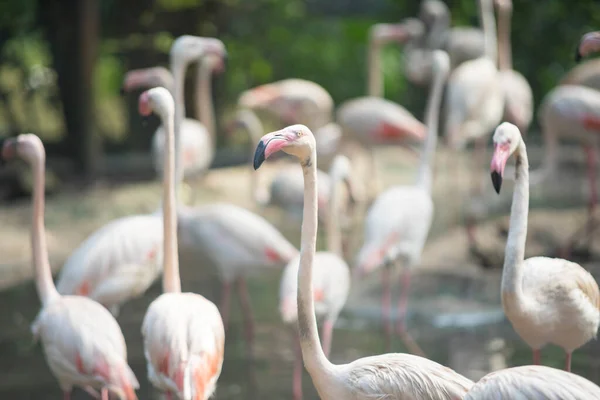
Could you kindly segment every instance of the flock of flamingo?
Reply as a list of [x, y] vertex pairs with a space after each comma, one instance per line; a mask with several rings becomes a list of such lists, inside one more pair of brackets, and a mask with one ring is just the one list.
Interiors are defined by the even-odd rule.
[[[263, 217], [229, 202], [187, 207], [179, 198], [184, 180], [207, 173], [215, 153], [215, 121], [210, 84], [211, 74], [222, 71], [227, 50], [219, 39], [185, 35], [175, 39], [170, 51], [170, 70], [160, 67], [129, 71], [122, 89], [148, 88], [139, 97], [140, 115], [156, 114], [163, 122], [153, 138], [154, 167], [163, 180], [162, 206], [153, 214], [128, 216], [112, 222], [95, 232], [75, 250], [62, 269], [56, 286], [51, 275], [44, 226], [45, 149], [41, 140], [31, 133], [0, 141], [0, 160], [23, 159], [33, 171], [32, 255], [41, 309], [31, 328], [41, 340], [47, 362], [68, 400], [75, 385], [96, 398], [137, 399], [138, 380], [128, 365], [126, 344], [116, 318], [122, 304], [140, 295], [162, 274], [163, 293], [149, 305], [141, 328], [149, 381], [169, 399], [204, 400], [214, 394], [222, 368], [232, 287], [237, 291], [243, 312], [248, 350], [252, 352], [254, 329], [246, 278], [249, 273], [286, 265], [282, 275], [279, 308], [284, 323], [297, 325], [297, 350], [293, 381], [293, 398], [302, 399], [302, 364], [322, 399], [454, 400], [459, 399], [600, 399], [600, 386], [570, 372], [572, 352], [595, 337], [600, 323], [600, 289], [591, 274], [577, 264], [564, 259], [541, 257], [524, 259], [529, 205], [529, 165], [524, 137], [532, 118], [532, 91], [524, 77], [512, 69], [509, 40], [511, 0], [496, 0], [500, 40], [497, 44], [493, 0], [479, 0], [482, 28], [450, 28], [448, 8], [440, 0], [423, 0], [420, 18], [410, 18], [398, 24], [376, 24], [370, 32], [368, 95], [340, 104], [333, 122], [333, 101], [325, 89], [313, 82], [290, 79], [257, 87], [242, 93], [234, 125], [246, 129], [253, 144], [252, 165], [257, 171], [269, 157], [283, 151], [299, 162], [280, 166], [268, 192], [261, 192], [252, 173], [252, 195], [259, 205], [274, 204], [302, 220], [300, 251]], [[340, 366], [328, 361], [334, 324], [345, 303], [351, 282], [380, 268], [382, 275], [382, 312], [388, 344], [391, 333], [391, 269], [401, 269], [397, 332], [407, 339], [405, 320], [411, 272], [418, 265], [434, 214], [432, 174], [444, 88], [446, 92], [444, 140], [457, 150], [475, 139], [481, 156], [492, 132], [491, 182], [499, 194], [505, 176], [515, 180], [501, 286], [503, 310], [517, 333], [533, 350], [533, 364], [496, 371], [475, 382], [421, 355], [393, 353], [363, 358]], [[583, 86], [591, 74], [573, 72], [545, 98], [540, 113], [547, 149], [547, 160], [535, 179], [546, 177], [557, 166], [557, 139], [562, 135], [580, 139], [588, 151], [591, 190], [590, 213], [595, 203], [594, 136], [600, 126], [600, 96], [595, 88]], [[420, 160], [414, 185], [394, 186], [374, 196], [365, 219], [364, 242], [357, 254], [352, 274], [344, 256], [344, 213], [352, 203], [370, 196], [376, 170], [374, 163], [364, 180], [357, 174], [351, 154], [357, 147], [372, 151], [378, 145], [409, 145], [421, 142]], [[384, 99], [377, 49], [390, 40], [405, 44], [408, 79], [430, 84], [430, 91], [423, 124], [400, 105]], [[221, 274], [222, 300], [219, 308], [200, 294], [180, 292], [179, 254], [206, 255]], [[185, 118], [183, 80], [189, 63], [198, 62], [198, 119]], [[540, 365], [540, 350], [547, 344], [559, 345], [566, 353], [565, 371]], [[583, 35], [577, 50], [578, 58], [600, 51], [600, 31]], [[268, 110], [287, 127], [265, 134], [255, 110]], [[319, 225], [327, 232], [327, 251], [315, 251]], [[330, 168], [328, 173], [317, 169], [317, 158]], [[506, 166], [511, 157], [515, 159], [514, 171]], [[316, 319], [322, 320], [321, 342]], [[473, 226], [468, 227], [469, 237], [474, 240]], [[421, 352], [415, 342], [408, 348]]]

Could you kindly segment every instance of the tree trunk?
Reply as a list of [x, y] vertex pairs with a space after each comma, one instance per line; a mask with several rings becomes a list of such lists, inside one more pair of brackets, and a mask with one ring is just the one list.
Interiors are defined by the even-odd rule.
[[70, 157], [74, 161], [76, 170], [86, 177], [93, 177], [98, 169], [98, 164], [101, 153], [101, 144], [96, 132], [94, 117], [94, 103], [93, 86], [94, 68], [97, 58], [99, 35], [99, 0], [40, 0], [38, 4], [39, 18], [51, 48], [54, 66], [58, 76], [58, 82], [67, 131], [66, 144]]

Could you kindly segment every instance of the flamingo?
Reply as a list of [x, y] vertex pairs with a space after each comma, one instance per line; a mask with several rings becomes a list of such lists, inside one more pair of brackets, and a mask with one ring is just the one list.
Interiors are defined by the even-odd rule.
[[526, 134], [533, 117], [533, 95], [531, 87], [523, 75], [512, 68], [512, 59], [510, 37], [510, 28], [512, 9], [512, 0], [494, 0], [498, 11], [498, 77], [505, 96], [504, 120], [512, 123], [518, 126], [521, 132]]
[[600, 388], [588, 380], [578, 375], [549, 367], [528, 365], [500, 370], [490, 373], [479, 380], [467, 393], [463, 400], [485, 400], [496, 399], [525, 398], [531, 400], [546, 400], [585, 399], [600, 398]]
[[179, 263], [177, 249], [177, 218], [176, 214], [174, 168], [175, 161], [174, 148], [174, 101], [168, 90], [162, 87], [157, 87], [143, 92], [139, 99], [139, 111], [141, 115], [148, 116], [153, 112], [159, 115], [166, 133], [165, 138], [166, 157], [164, 161], [163, 192], [164, 254], [163, 293], [150, 304], [144, 318], [141, 330], [144, 342], [144, 351], [148, 367], [148, 380], [159, 390], [166, 391], [168, 400], [173, 393], [181, 400], [206, 400], [214, 393], [221, 370], [224, 356], [224, 329], [222, 319], [216, 306], [201, 295], [193, 293], [182, 293], [179, 272]]
[[[161, 209], [151, 214], [128, 216], [112, 221], [89, 236], [72, 254], [67, 260], [60, 273], [57, 285], [58, 293], [83, 295], [98, 301], [106, 307], [117, 317], [122, 304], [131, 299], [142, 295], [161, 273], [163, 231], [162, 226]], [[175, 65], [178, 66], [180, 58], [185, 57], [189, 60], [209, 54], [223, 58], [225, 54], [223, 44], [218, 39], [204, 38], [192, 38], [184, 36], [175, 41]], [[176, 87], [180, 75], [174, 75]]]
[[79, 386], [98, 399], [96, 390], [100, 388], [102, 400], [108, 400], [110, 391], [121, 399], [136, 400], [135, 389], [139, 389], [139, 384], [133, 372], [128, 365], [126, 344], [118, 323], [102, 305], [88, 298], [80, 296], [62, 296], [57, 290], [53, 282], [49, 263], [44, 224], [45, 150], [41, 140], [33, 134], [22, 134], [14, 138], [5, 139], [4, 144], [0, 143], [0, 159], [8, 160], [18, 156], [28, 163], [32, 169], [34, 182], [33, 189], [33, 208], [31, 238], [33, 263], [35, 270], [35, 281], [42, 307], [31, 327], [33, 335], [41, 340], [48, 365], [64, 393], [64, 400], [70, 399], [73, 386]]
[[515, 125], [505, 122], [497, 127], [493, 136], [494, 154], [491, 163], [491, 176], [494, 188], [499, 194], [501, 187], [504, 169], [509, 157], [514, 154], [516, 159], [516, 177], [510, 219], [510, 226], [505, 253], [502, 280], [502, 302], [505, 314], [518, 334], [533, 350], [534, 364], [540, 364], [540, 349], [548, 343], [552, 343], [564, 348], [566, 355], [566, 370], [570, 372], [572, 352], [595, 337], [600, 323], [600, 290], [592, 275], [578, 264], [560, 258], [534, 257], [524, 260], [529, 202], [529, 168], [526, 147], [518, 129]]
[[390, 344], [391, 332], [391, 308], [390, 265], [395, 264], [402, 267], [401, 288], [401, 295], [398, 306], [399, 321], [397, 330], [402, 336], [407, 336], [404, 322], [409, 291], [411, 269], [418, 264], [431, 225], [433, 214], [433, 203], [431, 195], [432, 177], [432, 166], [437, 141], [439, 112], [443, 87], [449, 71], [449, 63], [448, 54], [436, 49], [433, 53], [434, 82], [430, 93], [426, 112], [427, 124], [427, 138], [423, 146], [416, 182], [414, 186], [395, 186], [380, 194], [368, 211], [365, 224], [364, 243], [358, 254], [355, 273], [361, 276], [382, 267], [382, 282], [383, 286], [382, 303], [382, 312], [388, 348]]
[[310, 129], [303, 125], [293, 125], [280, 130], [264, 135], [258, 145], [255, 153], [254, 168], [258, 169], [264, 161], [277, 151], [283, 151], [297, 158], [303, 168], [305, 189], [304, 207], [301, 237], [301, 248], [298, 273], [297, 304], [298, 325], [300, 344], [305, 367], [312, 379], [320, 398], [325, 400], [342, 399], [362, 400], [391, 398], [400, 399], [440, 400], [461, 399], [473, 384], [470, 380], [439, 364], [421, 357], [407, 354], [395, 353], [362, 358], [348, 364], [334, 365], [327, 358], [320, 343], [314, 305], [313, 276], [313, 266], [315, 258], [317, 231], [317, 157], [315, 149], [315, 139]]
[[[559, 84], [562, 85], [579, 85], [589, 87], [593, 89], [600, 90], [600, 59], [591, 59], [580, 63], [581, 59], [587, 55], [597, 51], [597, 44], [598, 38], [597, 33], [591, 32], [582, 37], [587, 39], [578, 44], [575, 55], [575, 61], [579, 64], [564, 75]], [[585, 44], [582, 49], [581, 44]]]
[[[330, 200], [327, 227], [327, 243], [328, 251], [316, 252], [314, 260], [314, 272], [312, 276], [316, 306], [315, 310], [317, 317], [323, 320], [322, 330], [323, 340], [323, 349], [325, 356], [329, 356], [332, 338], [332, 331], [338, 316], [346, 301], [350, 285], [350, 278], [349, 267], [343, 258], [342, 249], [342, 241], [339, 223], [339, 185], [342, 180], [348, 185], [351, 172], [351, 163], [347, 157], [340, 155], [334, 159], [330, 172], [331, 179]], [[296, 299], [299, 262], [299, 257], [296, 257], [288, 263], [283, 273], [280, 285], [280, 297], [279, 308], [284, 323], [297, 325], [297, 303]], [[293, 378], [293, 392], [295, 400], [302, 399], [302, 355], [299, 342], [296, 337], [296, 357]]]
[[[474, 140], [478, 148], [476, 152], [478, 157], [474, 158], [475, 171], [479, 169], [485, 155], [485, 148], [486, 138], [501, 121], [503, 115], [505, 100], [505, 96], [500, 83], [498, 70], [496, 66], [496, 33], [492, 0], [479, 0], [480, 19], [485, 35], [486, 53], [482, 57], [464, 62], [451, 73], [447, 84], [446, 105], [446, 129], [445, 136], [449, 145], [456, 149], [463, 148], [468, 141]], [[473, 208], [474, 204], [470, 204], [467, 210], [466, 227], [470, 248], [472, 252], [477, 250], [475, 234], [475, 220], [479, 210]], [[472, 195], [483, 192], [483, 187], [478, 184], [472, 190]]]

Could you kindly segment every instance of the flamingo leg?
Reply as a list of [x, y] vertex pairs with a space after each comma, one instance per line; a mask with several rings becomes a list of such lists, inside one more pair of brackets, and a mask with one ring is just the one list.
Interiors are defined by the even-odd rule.
[[391, 297], [390, 274], [390, 268], [385, 264], [382, 269], [382, 315], [384, 327], [384, 331], [386, 339], [386, 349], [389, 351], [391, 347], [391, 337], [392, 333], [391, 322]]
[[302, 400], [303, 396], [302, 391], [302, 381], [303, 361], [302, 354], [299, 337], [297, 333], [294, 338], [295, 344], [295, 355], [293, 377], [293, 400]]
[[104, 387], [104, 388], [101, 389], [101, 399], [104, 400], [109, 400], [109, 394], [108, 389]]
[[371, 146], [370, 151], [370, 164], [371, 173], [369, 179], [370, 191], [369, 196], [372, 196], [378, 193], [379, 187], [379, 177], [378, 170], [377, 161], [375, 153], [375, 148]]
[[533, 349], [533, 365], [540, 365], [541, 363], [541, 353], [540, 349]]
[[325, 319], [323, 323], [322, 330], [322, 345], [325, 356], [328, 358], [331, 350], [332, 334], [334, 323], [331, 319]]
[[586, 147], [586, 151], [589, 183], [590, 191], [590, 195], [588, 207], [588, 219], [587, 232], [588, 245], [592, 244], [591, 243], [591, 239], [592, 233], [594, 229], [593, 218], [596, 205], [598, 200], [597, 196], [596, 175], [596, 169], [597, 157], [596, 150], [595, 146], [591, 145]]
[[566, 364], [565, 369], [567, 372], [571, 372], [571, 367], [572, 353], [570, 352], [566, 352]]
[[400, 334], [406, 332], [406, 316], [407, 306], [410, 290], [410, 282], [411, 274], [409, 268], [404, 268], [401, 275], [400, 280], [400, 284], [401, 292], [398, 305], [398, 319], [397, 332]]
[[241, 277], [237, 279], [238, 294], [243, 315], [245, 327], [245, 332], [248, 349], [249, 354], [253, 354], [254, 328], [252, 312], [249, 293], [247, 287], [245, 278]]
[[227, 332], [229, 321], [230, 297], [231, 299], [231, 282], [223, 282], [222, 289], [221, 310], [220, 310], [224, 326], [225, 332]]
[[166, 399], [167, 400], [172, 400], [172, 395], [170, 391], [167, 391], [165, 395]]
[[63, 399], [66, 400], [70, 400], [71, 398], [71, 390], [65, 390], [63, 393]]

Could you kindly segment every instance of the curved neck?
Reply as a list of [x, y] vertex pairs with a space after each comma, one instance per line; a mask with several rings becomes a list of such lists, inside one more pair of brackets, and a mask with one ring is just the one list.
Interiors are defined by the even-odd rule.
[[503, 292], [510, 292], [518, 295], [522, 295], [522, 272], [526, 242], [528, 219], [529, 197], [529, 166], [525, 143], [521, 139], [516, 154], [516, 174], [514, 190], [511, 209], [509, 233], [505, 250], [505, 256], [502, 280], [502, 288]]
[[297, 296], [299, 336], [305, 367], [314, 380], [331, 366], [324, 353], [320, 344], [314, 308], [312, 280], [312, 272], [316, 246], [318, 220], [316, 151], [313, 149], [311, 156], [302, 164], [304, 180], [304, 194], [303, 217], [301, 232], [301, 248], [298, 275], [298, 287]]
[[214, 146], [216, 142], [216, 128], [213, 102], [212, 95], [212, 69], [203, 58], [198, 61], [196, 81], [196, 93], [198, 97], [196, 100], [196, 118], [205, 126], [209, 133], [211, 140], [211, 145]]
[[330, 175], [331, 179], [330, 184], [331, 184], [329, 201], [328, 205], [329, 209], [327, 215], [326, 225], [327, 245], [327, 250], [343, 258], [342, 245], [342, 240], [340, 228], [340, 199], [340, 187], [343, 180], [334, 175]]
[[432, 171], [438, 137], [438, 123], [442, 94], [444, 85], [448, 71], [439, 67], [434, 77], [434, 81], [430, 91], [426, 112], [425, 121], [427, 128], [427, 135], [423, 145], [419, 167], [417, 173], [416, 185], [424, 190], [428, 193], [431, 193], [432, 181]]
[[31, 239], [33, 255], [33, 260], [37, 290], [43, 306], [45, 306], [60, 296], [53, 282], [49, 260], [46, 240], [44, 218], [45, 196], [45, 155], [42, 153], [32, 164], [33, 179], [34, 183], [33, 190], [33, 205], [32, 234]]
[[185, 74], [187, 66], [187, 63], [183, 63], [178, 60], [171, 60], [171, 69], [174, 81], [173, 88], [173, 93], [175, 109], [174, 122], [174, 129], [175, 173], [175, 201], [178, 202], [179, 186], [183, 180], [183, 172], [181, 156], [181, 147], [180, 132], [182, 123], [185, 117], [185, 97], [184, 92]]
[[384, 89], [383, 72], [381, 66], [381, 59], [380, 54], [381, 50], [381, 46], [374, 37], [371, 37], [369, 42], [368, 55], [368, 79], [367, 96], [384, 97]]
[[512, 7], [499, 6], [498, 9], [498, 68], [501, 70], [508, 70], [512, 69], [511, 39], [510, 36], [511, 32], [511, 21]]
[[428, 49], [440, 49], [444, 44], [447, 35], [450, 28], [450, 18], [449, 14], [445, 14], [435, 18], [427, 34], [425, 43]]
[[175, 165], [175, 141], [173, 115], [167, 115], [162, 118], [163, 127], [165, 128], [165, 150], [163, 181], [163, 231], [164, 251], [163, 292], [181, 292], [181, 286], [179, 272], [179, 266], [177, 240], [177, 226], [175, 190], [175, 177], [174, 173]]
[[497, 47], [496, 26], [494, 17], [493, 0], [479, 0], [479, 4], [480, 22], [484, 33], [485, 53], [487, 57], [489, 57], [495, 64], [497, 61]]

